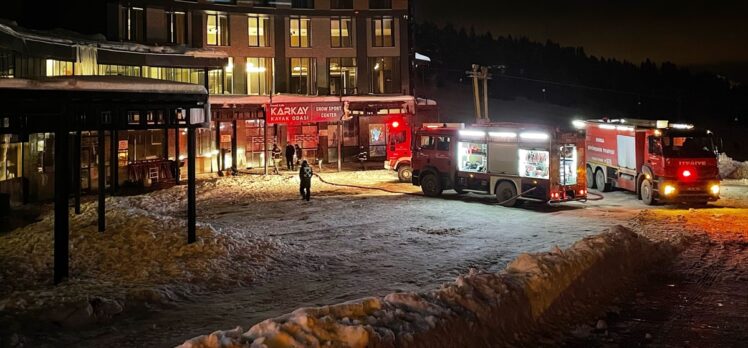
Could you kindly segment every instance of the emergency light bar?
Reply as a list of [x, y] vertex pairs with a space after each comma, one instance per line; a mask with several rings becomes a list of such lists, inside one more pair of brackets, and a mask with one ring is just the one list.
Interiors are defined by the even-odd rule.
[[617, 126], [605, 124], [600, 124], [598, 127], [602, 129], [611, 130], [615, 130]]
[[517, 134], [513, 132], [489, 132], [489, 136], [499, 138], [516, 138], [517, 136]]
[[526, 133], [521, 133], [520, 136], [522, 139], [533, 140], [546, 140], [549, 138], [549, 134], [544, 133], [524, 132]]
[[578, 129], [582, 129], [586, 128], [586, 122], [585, 122], [581, 120], [573, 120], [572, 123], [573, 126]]
[[693, 129], [694, 127], [693, 125], [689, 124], [671, 124], [670, 127], [676, 129]]
[[484, 131], [470, 130], [460, 130], [459, 133], [462, 136], [481, 137], [485, 137], [485, 135], [486, 135]]

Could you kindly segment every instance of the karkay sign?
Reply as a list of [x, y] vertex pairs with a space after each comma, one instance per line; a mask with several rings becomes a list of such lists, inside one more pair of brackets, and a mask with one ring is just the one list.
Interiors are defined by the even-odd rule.
[[319, 122], [330, 122], [339, 121], [344, 114], [343, 103], [284, 103], [282, 104], [269, 104], [266, 110], [269, 110], [268, 115], [268, 123], [285, 124], [314, 123]]

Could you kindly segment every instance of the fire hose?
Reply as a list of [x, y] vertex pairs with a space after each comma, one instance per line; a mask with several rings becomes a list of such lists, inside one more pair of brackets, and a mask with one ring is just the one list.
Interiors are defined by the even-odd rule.
[[[326, 180], [321, 176], [317, 173], [313, 173], [321, 182], [331, 186], [342, 187], [355, 188], [367, 190], [373, 190], [396, 194], [399, 194], [415, 196], [423, 196], [418, 193], [396, 191], [383, 188], [349, 184], [342, 184], [330, 182]], [[493, 205], [502, 205], [519, 198], [524, 195], [535, 190], [538, 187], [533, 187], [525, 191], [517, 194], [503, 201], [496, 203], [491, 204]], [[601, 196], [603, 195], [593, 194], [599, 198], [587, 200], [600, 200], [604, 197]], [[588, 191], [588, 195], [590, 194]]]

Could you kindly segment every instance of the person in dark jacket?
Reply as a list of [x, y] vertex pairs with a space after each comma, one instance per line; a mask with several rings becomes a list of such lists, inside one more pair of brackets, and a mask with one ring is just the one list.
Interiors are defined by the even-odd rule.
[[302, 161], [303, 157], [302, 150], [299, 145], [300, 144], [297, 144], [293, 147], [295, 148], [296, 162], [298, 164]]
[[290, 144], [288, 144], [285, 149], [285, 155], [287, 167], [288, 170], [294, 170], [295, 168], [293, 161], [295, 150], [294, 146]]
[[302, 197], [302, 200], [310, 201], [311, 191], [310, 193], [311, 187], [311, 180], [313, 175], [313, 171], [311, 167], [305, 159], [301, 164], [299, 172], [300, 182], [300, 193]]

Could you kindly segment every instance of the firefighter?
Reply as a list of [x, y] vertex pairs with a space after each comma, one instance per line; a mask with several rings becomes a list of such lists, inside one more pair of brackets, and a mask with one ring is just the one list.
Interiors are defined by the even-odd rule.
[[277, 144], [273, 144], [272, 153], [272, 158], [273, 168], [274, 174], [280, 174], [279, 169], [279, 163], [281, 156], [281, 151]]
[[294, 145], [296, 160], [295, 164], [299, 164], [303, 159], [302, 149], [300, 148], [299, 144], [295, 144], [297, 145]]
[[300, 182], [300, 193], [302, 197], [302, 200], [310, 201], [310, 197], [311, 193], [310, 191], [311, 187], [311, 180], [313, 175], [313, 171], [311, 167], [306, 160], [303, 160], [301, 164], [299, 172]]

